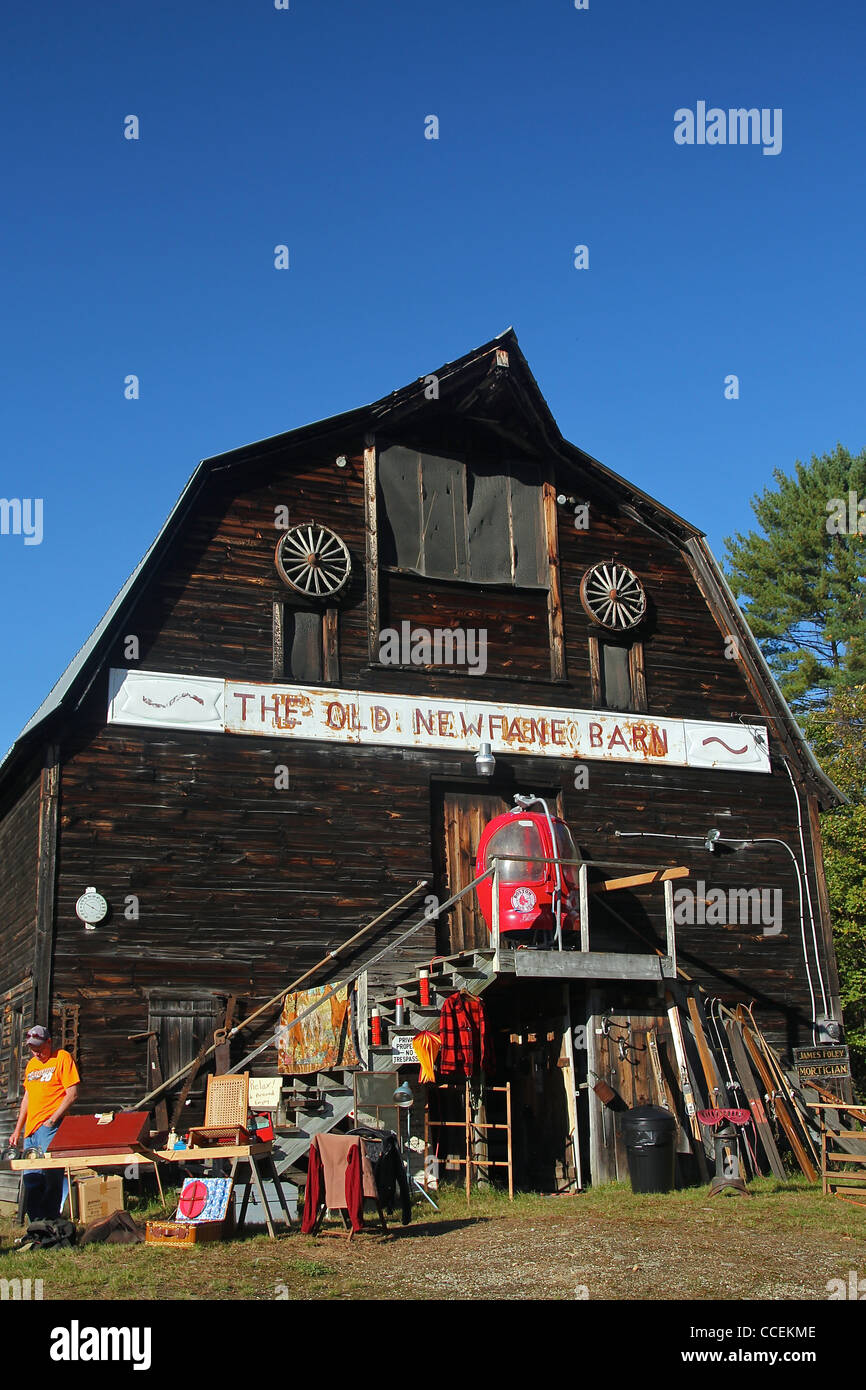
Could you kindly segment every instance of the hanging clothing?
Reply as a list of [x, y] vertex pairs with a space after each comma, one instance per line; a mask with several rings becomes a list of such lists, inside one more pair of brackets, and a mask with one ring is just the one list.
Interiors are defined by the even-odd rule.
[[363, 1151], [363, 1141], [350, 1135], [325, 1133], [313, 1137], [310, 1148], [302, 1227], [302, 1231], [308, 1234], [313, 1231], [322, 1208], [347, 1210], [353, 1231], [361, 1230], [363, 1223], [363, 1204], [365, 1196], [376, 1199], [377, 1191], [371, 1165]]
[[434, 1065], [441, 1046], [441, 1039], [435, 1033], [425, 1030], [414, 1036], [412, 1043], [413, 1050], [420, 1063], [419, 1080], [424, 1083], [435, 1083], [435, 1077]]
[[392, 1212], [397, 1204], [397, 1193], [399, 1189], [401, 1209], [401, 1219], [403, 1226], [411, 1222], [411, 1193], [406, 1170], [400, 1151], [397, 1136], [393, 1131], [381, 1130], [361, 1126], [348, 1133], [362, 1136], [366, 1153], [371, 1163], [380, 1204], [385, 1211]]
[[440, 1017], [441, 1050], [439, 1056], [439, 1068], [442, 1075], [452, 1075], [468, 1079], [482, 1071], [492, 1071], [494, 1064], [492, 1042], [483, 1004], [477, 997], [458, 991], [443, 1002]]
[[281, 1025], [278, 1035], [278, 1069], [282, 1074], [303, 1075], [326, 1070], [355, 1066], [360, 1063], [354, 1043], [351, 1017], [353, 996], [349, 985], [332, 995], [299, 1023], [297, 1019], [326, 992], [326, 985], [287, 995], [281, 1012]]

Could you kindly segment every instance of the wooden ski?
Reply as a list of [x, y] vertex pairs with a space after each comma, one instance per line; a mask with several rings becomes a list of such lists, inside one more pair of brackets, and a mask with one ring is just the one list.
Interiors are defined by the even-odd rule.
[[[708, 1019], [715, 1041], [716, 1054], [721, 1060], [725, 1078], [725, 1088], [729, 1098], [729, 1103], [735, 1108], [748, 1108], [748, 1101], [742, 1086], [735, 1075], [729, 1055], [730, 1047], [723, 1038], [722, 1006], [720, 999], [710, 1000]], [[758, 1143], [757, 1133], [753, 1117], [750, 1125], [751, 1137], [745, 1128], [740, 1131], [743, 1141], [744, 1155], [755, 1176], [764, 1176], [757, 1153]]]
[[667, 1009], [674, 1049], [680, 1076], [680, 1086], [690, 1127], [696, 1141], [694, 1150], [702, 1177], [706, 1182], [709, 1177], [700, 1123], [697, 1119], [697, 1105], [689, 1072], [681, 1021], [676, 1003], [669, 990], [666, 994]]
[[672, 1095], [662, 1068], [655, 1029], [648, 1029], [646, 1036], [647, 1049], [659, 1104], [677, 1120], [678, 1135], [677, 1142], [677, 1153], [690, 1155], [692, 1151], [686, 1132], [679, 1119]]
[[704, 1025], [700, 1012], [698, 1001], [692, 994], [687, 999], [687, 1006], [691, 1020], [699, 1056], [707, 1087], [708, 1104], [709, 1108], [729, 1108], [729, 1100], [726, 1093], [714, 1058], [711, 1052]]
[[756, 1127], [773, 1174], [781, 1181], [785, 1181], [787, 1176], [767, 1118], [760, 1092], [751, 1069], [739, 1026], [735, 1019], [730, 1018], [725, 1021], [725, 1029], [728, 1035], [731, 1053], [735, 1068], [755, 1121]]
[[804, 1095], [790, 1080], [785, 1071], [779, 1055], [773, 1048], [755, 1021], [751, 1008], [746, 1006], [739, 1006], [738, 1015], [741, 1011], [743, 1020], [747, 1017], [754, 1036], [773, 1075], [790, 1103], [793, 1120], [798, 1127], [815, 1168], [820, 1169], [820, 1159], [808, 1126], [814, 1124], [814, 1118], [810, 1112]]
[[742, 1024], [742, 1020], [737, 1020], [741, 1023], [743, 1039], [753, 1064], [768, 1095], [773, 1098], [776, 1115], [805, 1176], [812, 1182], [817, 1181], [818, 1174], [798, 1134], [786, 1099], [778, 1090], [775, 1079], [750, 1028]]

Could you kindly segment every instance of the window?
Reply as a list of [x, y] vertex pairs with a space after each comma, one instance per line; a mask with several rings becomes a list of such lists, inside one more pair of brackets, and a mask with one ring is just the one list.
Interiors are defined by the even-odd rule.
[[59, 1047], [69, 1052], [74, 1058], [78, 1058], [78, 1035], [80, 1006], [76, 1004], [69, 1004], [57, 999], [53, 1012], [53, 1038]]
[[20, 1004], [16, 1006], [10, 1006], [8, 1019], [9, 1037], [8, 1043], [7, 1100], [13, 1101], [18, 1099], [20, 1093], [23, 1065], [23, 1010]]
[[381, 524], [381, 564], [436, 579], [546, 589], [550, 580], [544, 533], [541, 480], [533, 466], [522, 462], [472, 463], [418, 452], [396, 445], [379, 454], [378, 472]]
[[290, 611], [286, 614], [286, 675], [296, 680], [317, 683], [323, 681], [323, 624], [321, 612]]
[[592, 689], [592, 703], [595, 708], [645, 713], [647, 706], [643, 651], [643, 643], [622, 644], [592, 635], [589, 639], [590, 647], [590, 666]]
[[33, 1020], [33, 986], [31, 980], [26, 980], [0, 996], [0, 1084], [8, 1102], [14, 1102], [19, 1099], [24, 1068], [28, 1059], [24, 1042], [26, 1030]]
[[296, 609], [276, 599], [273, 605], [273, 679], [286, 679], [315, 685], [339, 681], [339, 668], [337, 642], [337, 609], [333, 608], [310, 610]]

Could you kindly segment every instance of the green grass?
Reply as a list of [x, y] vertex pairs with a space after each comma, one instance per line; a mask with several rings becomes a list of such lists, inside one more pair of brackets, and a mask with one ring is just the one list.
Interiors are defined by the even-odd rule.
[[[469, 1204], [461, 1187], [445, 1188], [438, 1195], [439, 1213], [419, 1202], [407, 1231], [395, 1224], [385, 1238], [373, 1227], [350, 1243], [337, 1226], [316, 1239], [283, 1229], [276, 1242], [255, 1231], [232, 1240], [183, 1249], [154, 1246], [95, 1246], [43, 1252], [10, 1253], [11, 1240], [19, 1231], [10, 1220], [0, 1221], [0, 1278], [42, 1278], [45, 1299], [321, 1300], [515, 1297], [514, 1268], [532, 1268], [533, 1286], [543, 1298], [569, 1297], [575, 1282], [587, 1284], [593, 1298], [733, 1298], [824, 1297], [827, 1278], [845, 1277], [851, 1267], [866, 1275], [866, 1211], [823, 1194], [800, 1176], [781, 1182], [768, 1177], [749, 1184], [750, 1197], [710, 1196], [704, 1186], [666, 1194], [634, 1195], [626, 1183], [612, 1183], [575, 1196], [548, 1197], [518, 1192], [513, 1203], [498, 1189], [474, 1189]], [[129, 1206], [136, 1219], [164, 1215], [156, 1202]]]

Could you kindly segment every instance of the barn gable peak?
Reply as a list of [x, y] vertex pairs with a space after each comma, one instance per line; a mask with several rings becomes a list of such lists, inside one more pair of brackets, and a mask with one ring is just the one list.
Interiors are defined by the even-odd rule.
[[650, 530], [681, 552], [721, 629], [740, 633], [750, 684], [762, 707], [775, 718], [775, 729], [793, 752], [809, 780], [821, 790], [823, 800], [831, 804], [842, 798], [818, 767], [698, 529], [567, 440], [562, 435], [519, 344], [515, 331], [510, 328], [463, 356], [423, 374], [373, 403], [202, 460], [155, 540], [101, 620], [0, 764], [0, 780], [5, 780], [32, 748], [37, 732], [48, 733], [56, 715], [71, 713], [82, 701], [152, 575], [212, 478], [244, 478], [251, 467], [267, 473], [270, 463], [302, 456], [309, 447], [348, 441], [405, 441], [445, 418], [502, 442], [506, 448], [542, 460], [564, 477], [573, 476], [576, 489], [584, 485], [609, 498], [614, 508]]

